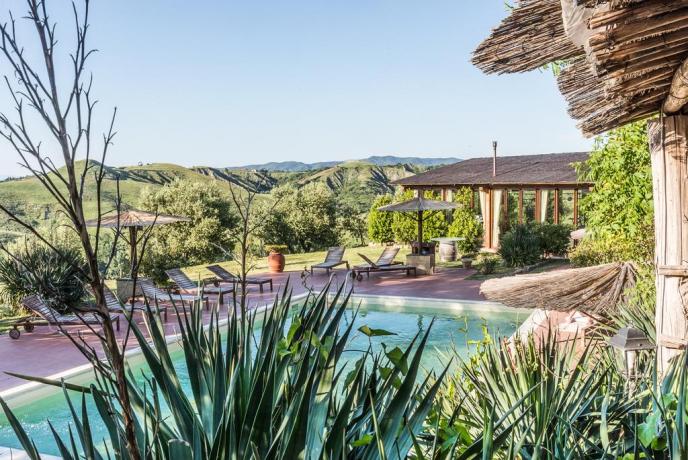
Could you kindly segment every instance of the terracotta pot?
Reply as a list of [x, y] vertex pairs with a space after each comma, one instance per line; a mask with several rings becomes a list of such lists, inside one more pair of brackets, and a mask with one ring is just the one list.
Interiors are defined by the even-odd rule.
[[285, 258], [283, 254], [276, 252], [271, 252], [268, 256], [268, 265], [270, 272], [277, 273], [283, 272], [285, 265]]
[[469, 258], [462, 258], [461, 261], [464, 269], [470, 269], [472, 266], [472, 262], [473, 260]]

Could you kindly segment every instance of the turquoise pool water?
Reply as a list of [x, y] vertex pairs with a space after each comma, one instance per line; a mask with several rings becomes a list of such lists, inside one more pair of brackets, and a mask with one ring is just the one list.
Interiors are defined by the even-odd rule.
[[[453, 356], [452, 347], [462, 356], [468, 356], [474, 347], [470, 342], [483, 338], [483, 328], [487, 327], [491, 335], [511, 335], [526, 317], [523, 312], [479, 303], [464, 303], [415, 300], [403, 302], [368, 298], [359, 298], [361, 309], [354, 325], [354, 329], [364, 325], [374, 328], [389, 330], [397, 335], [370, 338], [374, 347], [379, 351], [383, 342], [389, 349], [398, 346], [404, 350], [419, 330], [425, 330], [434, 316], [435, 320], [423, 359], [423, 366], [427, 371], [444, 369], [447, 355]], [[48, 424], [49, 420], [59, 433], [66, 433], [71, 419], [65, 399], [60, 390], [51, 394], [33, 399], [28, 404], [14, 405], [9, 401], [15, 413], [42, 453], [58, 454]], [[352, 363], [357, 359], [360, 350], [367, 349], [369, 337], [357, 332], [351, 341], [350, 349], [343, 357]], [[0, 414], [0, 446], [11, 447], [21, 447], [4, 417]], [[96, 439], [105, 437], [106, 432], [100, 423], [94, 406], [89, 403], [89, 414], [96, 433]], [[178, 350], [173, 355], [184, 384], [188, 384], [182, 352]], [[347, 326], [352, 317], [349, 313], [344, 322]], [[80, 404], [79, 399], [74, 398], [74, 404]]]

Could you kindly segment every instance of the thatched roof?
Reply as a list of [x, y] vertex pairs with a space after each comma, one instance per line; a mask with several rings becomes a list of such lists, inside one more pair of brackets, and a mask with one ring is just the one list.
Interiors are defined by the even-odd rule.
[[[119, 215], [116, 214], [101, 218], [100, 223], [100, 228], [109, 228], [142, 227], [157, 225], [161, 225], [179, 222], [186, 222], [191, 220], [189, 218], [183, 217], [152, 213], [144, 211], [134, 210], [133, 209], [120, 212]], [[86, 226], [93, 227], [98, 226], [98, 220], [94, 219], [86, 222]]]
[[536, 155], [526, 155], [498, 157], [496, 161], [496, 169], [497, 175], [493, 176], [493, 157], [475, 158], [444, 166], [416, 175], [398, 180], [393, 183], [407, 187], [434, 187], [491, 186], [556, 186], [591, 185], [593, 184], [579, 182], [572, 163], [582, 162], [588, 159], [589, 154], [585, 152], [576, 152]]
[[596, 266], [562, 270], [492, 279], [485, 281], [481, 286], [480, 291], [487, 299], [497, 301], [514, 308], [538, 308], [546, 310], [569, 311], [577, 310], [592, 314], [606, 314], [624, 300], [627, 289], [635, 285], [636, 271], [632, 263], [613, 263]]
[[[564, 61], [564, 67], [558, 78], [559, 88], [569, 104], [569, 114], [579, 121], [579, 126], [585, 135], [594, 135], [658, 112], [667, 98], [675, 74], [688, 55], [688, 1], [646, 0], [522, 0], [511, 13], [474, 52], [473, 63], [487, 73], [521, 72], [538, 68], [553, 62]], [[681, 108], [684, 101], [674, 106], [675, 111]]]
[[459, 206], [455, 203], [447, 202], [448, 201], [431, 200], [419, 197], [402, 202], [387, 205], [377, 208], [381, 211], [400, 212], [436, 211], [453, 209]]

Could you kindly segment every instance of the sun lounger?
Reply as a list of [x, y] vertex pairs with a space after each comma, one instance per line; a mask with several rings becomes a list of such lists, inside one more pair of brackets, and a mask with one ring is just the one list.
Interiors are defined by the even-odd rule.
[[[366, 273], [367, 277], [369, 277], [371, 272], [382, 272], [405, 271], [408, 277], [412, 271], [415, 277], [417, 273], [417, 270], [415, 266], [408, 265], [396, 262], [388, 257], [380, 257], [377, 262], [374, 262], [366, 256], [359, 253], [358, 255], [364, 260], [366, 261], [366, 264], [357, 265], [352, 272], [352, 277], [361, 282], [363, 273]], [[383, 259], [383, 265], [379, 265], [380, 259]], [[398, 251], [398, 247], [394, 254], [395, 256]]]
[[322, 269], [326, 270], [326, 273], [329, 274], [330, 270], [345, 263], [348, 271], [349, 265], [348, 261], [342, 260], [344, 255], [345, 247], [332, 247], [328, 249], [326, 257], [324, 262], [317, 264], [312, 265], [310, 269], [312, 275], [315, 269]]
[[[168, 276], [177, 286], [181, 290], [189, 294], [199, 294], [199, 288], [198, 283], [194, 282], [180, 269], [172, 269], [164, 271]], [[229, 293], [233, 292], [233, 287], [225, 287], [215, 286], [211, 283], [203, 282], [202, 284], [204, 294], [217, 294], [219, 297], [219, 304], [223, 304], [223, 295]]]
[[378, 261], [373, 262], [366, 256], [359, 253], [358, 255], [364, 259], [368, 263], [356, 265], [354, 268], [364, 270], [364, 271], [372, 266], [375, 267], [382, 267], [401, 263], [394, 260], [397, 255], [399, 251], [399, 247], [388, 246], [383, 249], [383, 251], [377, 260]]
[[[32, 295], [22, 299], [22, 305], [26, 308], [34, 313], [40, 320], [27, 319], [22, 321], [25, 330], [29, 332], [33, 330], [33, 326], [37, 324], [44, 324], [60, 326], [75, 325], [102, 325], [101, 319], [95, 314], [91, 312], [83, 312], [63, 314], [59, 312], [50, 306], [38, 295]], [[120, 330], [120, 316], [115, 313], [111, 313], [110, 320], [115, 324], [118, 331]], [[16, 325], [10, 332], [10, 336], [14, 339], [18, 339], [20, 335]]]
[[[240, 283], [240, 278], [236, 276], [221, 266], [216, 264], [205, 267], [222, 281], [230, 283]], [[265, 277], [246, 277], [246, 283], [249, 284], [258, 285], [261, 293], [264, 292], [264, 284], [269, 284], [270, 291], [273, 291], [273, 282], [271, 278]]]
[[[153, 305], [157, 304], [155, 301], [167, 303], [172, 303], [183, 308], [186, 304], [193, 305], [191, 304], [200, 297], [194, 294], [181, 294], [173, 293], [171, 290], [158, 288], [151, 280], [145, 279], [140, 279], [139, 283], [144, 294], [149, 300], [154, 300]], [[201, 299], [205, 305], [207, 311], [209, 308], [209, 300], [207, 296], [203, 296]]]
[[[143, 312], [147, 311], [147, 306], [140, 304], [136, 304], [122, 303], [112, 290], [105, 285], [104, 288], [104, 292], [106, 304], [109, 310], [115, 313], [134, 312], [138, 311]], [[167, 321], [167, 307], [162, 305], [149, 305], [150, 310], [153, 312], [162, 312], [164, 315], [164, 320]], [[87, 291], [93, 296], [90, 286], [87, 286]]]

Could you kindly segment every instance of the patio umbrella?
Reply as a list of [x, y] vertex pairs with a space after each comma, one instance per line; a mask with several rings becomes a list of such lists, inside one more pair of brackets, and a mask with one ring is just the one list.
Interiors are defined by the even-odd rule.
[[86, 222], [86, 225], [90, 227], [96, 227], [100, 224], [100, 228], [112, 228], [114, 229], [129, 228], [129, 237], [128, 241], [123, 235], [123, 239], [129, 243], [130, 247], [131, 277], [133, 278], [135, 269], [137, 265], [137, 258], [138, 232], [146, 227], [169, 224], [180, 222], [187, 222], [191, 220], [186, 217], [158, 214], [132, 209], [122, 211], [118, 214], [113, 215], [101, 218], [99, 223], [98, 219], [93, 219]]
[[434, 212], [458, 208], [458, 204], [444, 201], [426, 199], [422, 197], [418, 197], [413, 199], [398, 203], [383, 206], [378, 208], [379, 211], [400, 212], [410, 212], [414, 213], [414, 217], [418, 224], [418, 244], [422, 243], [422, 238], [424, 213], [425, 211]]

